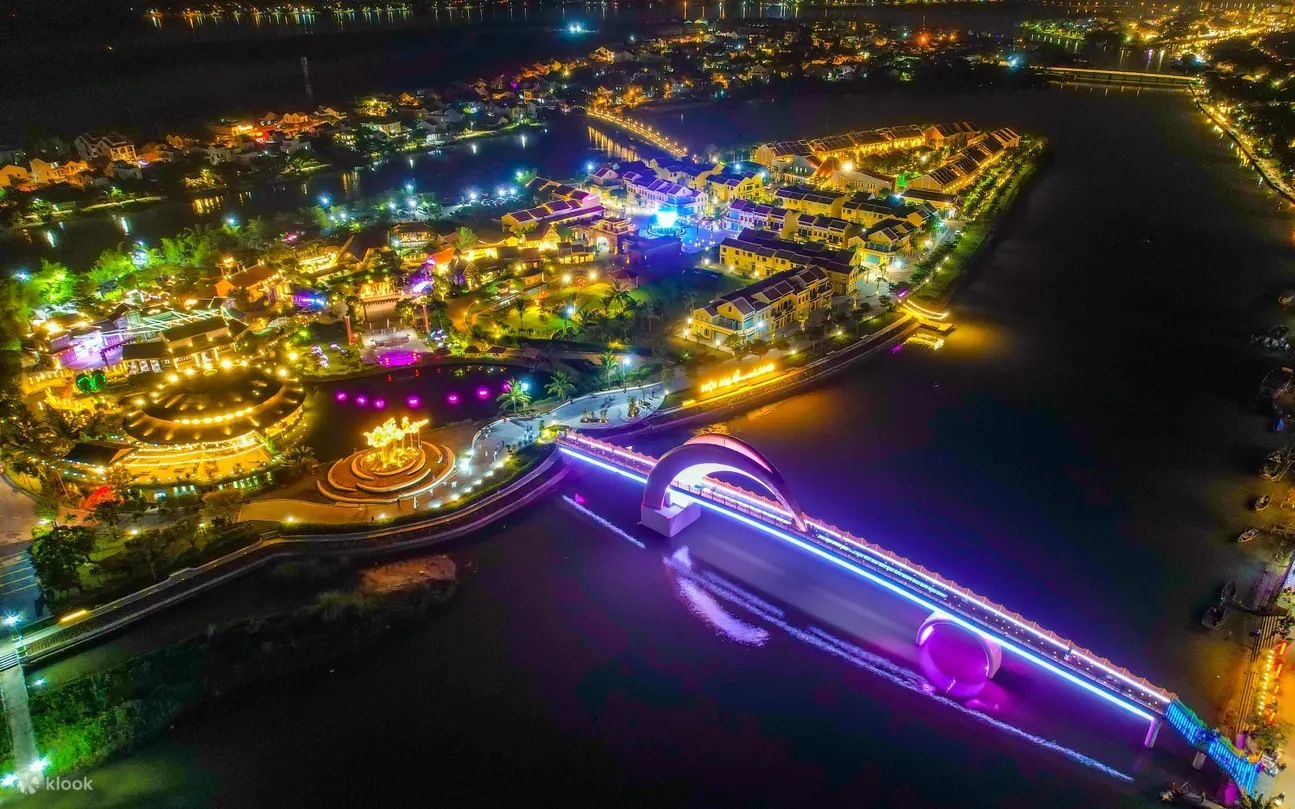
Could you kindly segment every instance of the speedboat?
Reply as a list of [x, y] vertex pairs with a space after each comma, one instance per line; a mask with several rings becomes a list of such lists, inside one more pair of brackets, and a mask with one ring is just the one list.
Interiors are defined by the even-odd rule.
[[1259, 533], [1259, 528], [1249, 528], [1241, 533], [1238, 537], [1237, 541], [1240, 543], [1245, 543], [1255, 538]]

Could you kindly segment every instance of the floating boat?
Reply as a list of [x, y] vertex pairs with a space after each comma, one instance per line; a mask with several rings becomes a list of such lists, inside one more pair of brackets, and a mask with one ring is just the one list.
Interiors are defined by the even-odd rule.
[[1250, 528], [1239, 534], [1237, 541], [1240, 543], [1245, 543], [1255, 538], [1259, 533], [1259, 528]]
[[1235, 597], [1237, 589], [1235, 580], [1229, 580], [1221, 589], [1219, 599], [1219, 605], [1224, 606], [1231, 602]]
[[1208, 609], [1202, 619], [1202, 625], [1209, 630], [1217, 629], [1221, 624], [1226, 616], [1226, 609], [1224, 605], [1220, 604], [1212, 606]]
[[1283, 450], [1275, 450], [1266, 457], [1261, 471], [1261, 475], [1264, 479], [1271, 480], [1279, 479], [1289, 467], [1289, 463]]
[[1278, 299], [1279, 305], [1286, 306], [1295, 301], [1295, 290], [1283, 290]]
[[1261, 511], [1268, 506], [1271, 501], [1271, 495], [1265, 495], [1258, 497], [1253, 504], [1253, 509], [1256, 511]]

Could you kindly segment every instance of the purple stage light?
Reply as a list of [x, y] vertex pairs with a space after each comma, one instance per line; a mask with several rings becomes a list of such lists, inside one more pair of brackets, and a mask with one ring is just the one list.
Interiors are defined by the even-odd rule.
[[447, 400], [449, 404], [453, 405], [459, 403], [459, 395], [455, 393], [452, 393], [447, 396]]
[[345, 402], [348, 397], [347, 392], [338, 390], [335, 394], [335, 400], [339, 402]]
[[421, 401], [419, 397], [415, 395], [410, 395], [412, 396], [407, 397], [406, 402], [407, 406], [412, 409], [420, 407]]
[[379, 398], [374, 400], [373, 404], [374, 408], [380, 410], [385, 408], [386, 404], [385, 399]]
[[355, 398], [355, 403], [359, 406], [363, 407], [368, 404], [368, 400], [366, 396], [360, 395]]
[[477, 389], [477, 397], [480, 399], [486, 399], [490, 396], [490, 392], [488, 388], [482, 386]]

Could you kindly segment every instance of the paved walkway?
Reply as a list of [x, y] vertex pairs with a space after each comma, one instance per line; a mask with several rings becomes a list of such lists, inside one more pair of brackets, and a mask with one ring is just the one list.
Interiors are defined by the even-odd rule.
[[28, 707], [28, 698], [24, 672], [20, 664], [12, 639], [6, 638], [0, 644], [0, 695], [3, 699], [4, 710], [11, 739], [16, 773], [24, 775], [38, 775], [40, 759]]
[[[537, 439], [541, 425], [559, 424], [584, 430], [599, 430], [623, 427], [641, 420], [657, 410], [670, 390], [684, 383], [677, 377], [665, 384], [651, 383], [623, 390], [617, 389], [587, 395], [561, 405], [546, 413], [524, 417], [505, 417], [486, 426], [475, 435], [466, 459], [470, 465], [483, 468], [505, 452], [507, 447], [525, 445]], [[598, 413], [607, 410], [605, 423], [582, 422], [584, 412]], [[635, 417], [629, 417], [628, 406], [631, 397], [639, 401], [639, 411]]]

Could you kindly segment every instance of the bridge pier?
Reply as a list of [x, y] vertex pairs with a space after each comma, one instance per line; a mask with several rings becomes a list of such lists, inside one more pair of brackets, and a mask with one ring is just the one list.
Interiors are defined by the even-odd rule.
[[1144, 739], [1144, 747], [1149, 749], [1154, 747], [1158, 737], [1158, 734], [1164, 722], [1162, 718], [1157, 717], [1151, 722]]
[[956, 697], [965, 698], [977, 695], [1001, 667], [1002, 649], [1000, 645], [983, 634], [967, 628], [946, 614], [934, 611], [921, 625], [916, 640], [921, 650], [920, 661], [923, 671], [931, 682], [946, 693]]
[[659, 508], [654, 508], [645, 504], [641, 505], [640, 520], [641, 524], [667, 537], [673, 537], [696, 521], [701, 516], [701, 506], [695, 501], [682, 506], [670, 502], [668, 497], [666, 502]]

